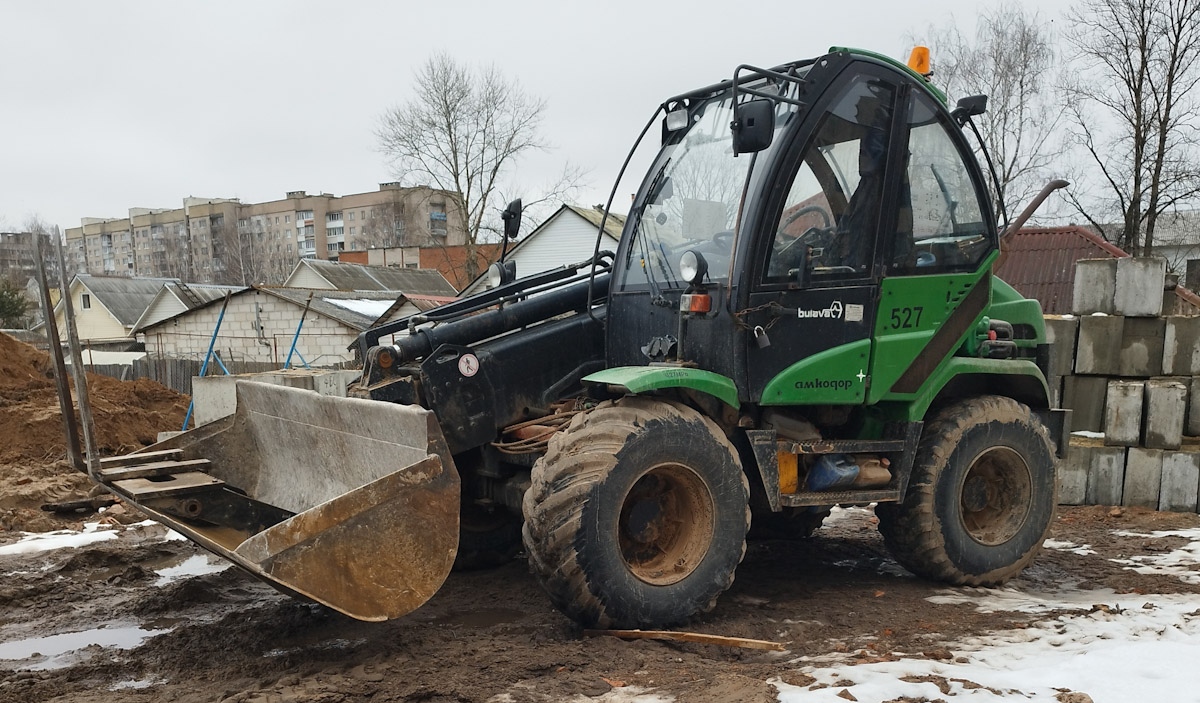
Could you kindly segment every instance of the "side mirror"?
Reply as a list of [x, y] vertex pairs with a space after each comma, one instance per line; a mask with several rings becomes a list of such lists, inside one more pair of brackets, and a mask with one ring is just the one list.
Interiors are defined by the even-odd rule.
[[775, 113], [774, 103], [767, 99], [756, 99], [739, 104], [735, 110], [735, 119], [731, 125], [733, 140], [733, 154], [760, 152], [770, 146], [773, 141]]
[[956, 106], [951, 112], [951, 116], [960, 126], [964, 125], [969, 118], [986, 112], [988, 96], [984, 95], [976, 95], [962, 98], [958, 101]]
[[504, 225], [504, 234], [507, 239], [515, 239], [519, 234], [522, 212], [522, 200], [518, 198], [509, 203], [501, 215]]

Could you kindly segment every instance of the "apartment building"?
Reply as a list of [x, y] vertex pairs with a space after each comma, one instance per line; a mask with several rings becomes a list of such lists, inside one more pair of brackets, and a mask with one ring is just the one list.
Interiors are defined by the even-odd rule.
[[245, 204], [236, 199], [185, 198], [181, 209], [132, 208], [124, 219], [84, 218], [81, 227], [66, 230], [68, 248], [80, 261], [79, 269], [90, 273], [177, 277], [193, 281], [244, 285], [281, 282], [302, 257], [336, 261], [343, 251], [365, 251], [372, 248], [401, 246], [440, 247], [463, 245], [467, 234], [460, 218], [448, 208], [448, 192], [423, 187], [404, 187], [397, 183], [382, 183], [377, 191], [340, 196], [293, 191], [280, 200]]

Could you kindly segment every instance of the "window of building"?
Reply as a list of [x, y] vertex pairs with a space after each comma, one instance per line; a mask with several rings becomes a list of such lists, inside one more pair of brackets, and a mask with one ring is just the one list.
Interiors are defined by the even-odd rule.
[[351, 236], [352, 236], [356, 234], [356, 228], [353, 226], [351, 226], [349, 232]]
[[328, 227], [326, 231], [327, 236], [333, 237], [342, 236], [344, 232], [344, 227]]
[[83, 309], [91, 309], [91, 299], [89, 294], [81, 294], [81, 305]]
[[352, 222], [355, 218], [355, 214], [352, 210], [348, 214], [348, 219]]
[[301, 221], [313, 219], [313, 211], [309, 210], [310, 211], [301, 211], [297, 212], [296, 216], [298, 222]]
[[327, 223], [331, 223], [340, 221], [343, 219], [341, 211], [337, 212], [333, 212], [327, 213], [326, 219]]
[[284, 222], [286, 223], [290, 223], [290, 215], [285, 215], [284, 218]]
[[279, 216], [276, 216], [274, 219], [274, 224], [278, 225], [280, 224], [280, 220]]

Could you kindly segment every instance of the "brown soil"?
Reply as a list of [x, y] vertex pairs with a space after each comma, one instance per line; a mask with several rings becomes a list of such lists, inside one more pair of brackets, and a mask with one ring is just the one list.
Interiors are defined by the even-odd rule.
[[[278, 593], [235, 568], [158, 585], [156, 571], [202, 553], [191, 542], [164, 540], [164, 527], [140, 525], [124, 530], [119, 538], [80, 548], [0, 557], [0, 644], [87, 630], [139, 627], [166, 631], [131, 649], [88, 647], [51, 671], [30, 670], [38, 645], [30, 645], [27, 661], [0, 660], [0, 701], [83, 703], [154, 701], [264, 703], [343, 701], [465, 703], [603, 700], [616, 689], [643, 690], [688, 703], [769, 703], [778, 699], [770, 679], [807, 687], [815, 683], [798, 659], [836, 653], [859, 663], [909, 656], [951, 660], [957, 639], [1027, 626], [1062, 613], [980, 612], [969, 604], [931, 604], [927, 599], [948, 587], [914, 578], [889, 557], [870, 511], [853, 508], [807, 541], [754, 540], [731, 588], [713, 612], [693, 619], [686, 630], [780, 642], [788, 649], [782, 653], [685, 643], [588, 637], [553, 608], [520, 558], [493, 570], [454, 573], [429, 603], [407, 616], [387, 623], [362, 623]], [[62, 462], [61, 421], [46, 356], [0, 334], [0, 530], [81, 527], [82, 517], [51, 519], [36, 506], [89, 493], [87, 480]], [[1181, 538], [1117, 535], [1200, 527], [1200, 515], [1100, 507], [1064, 508], [1055, 521], [1051, 538], [1089, 546], [1093, 553], [1046, 549], [1010, 586], [1025, 590], [1108, 589], [1122, 593], [1200, 593], [1200, 587], [1168, 575], [1138, 574], [1111, 560], [1179, 548]], [[103, 453], [126, 452], [153, 441], [156, 432], [180, 426], [187, 399], [152, 383], [89, 378]], [[103, 519], [128, 523], [134, 517], [117, 509]], [[16, 540], [16, 533], [0, 531], [0, 544]]]
[[[37, 530], [56, 526], [54, 518], [38, 510], [41, 504], [86, 496], [92, 487], [87, 478], [66, 464], [66, 441], [49, 355], [0, 332], [0, 483], [5, 487], [0, 494], [0, 530]], [[159, 431], [179, 429], [186, 413], [188, 398], [145, 378], [129, 382], [95, 374], [87, 374], [99, 456], [122, 454], [155, 442]]]
[[[138, 625], [171, 630], [129, 651], [97, 648], [82, 651], [73, 665], [51, 671], [22, 671], [0, 660], [0, 700], [96, 703], [103, 701], [315, 701], [540, 702], [600, 698], [614, 687], [638, 687], [674, 700], [701, 703], [766, 703], [777, 700], [773, 678], [804, 687], [813, 683], [796, 658], [840, 652], [851, 661], [872, 662], [904, 655], [946, 660], [956, 656], [956, 638], [1015, 628], [1062, 614], [982, 613], [969, 605], [934, 605], [925, 599], [948, 588], [909, 576], [888, 557], [869, 511], [854, 510], [806, 541], [753, 541], [732, 588], [710, 614], [694, 619], [686, 630], [783, 642], [789, 651], [777, 653], [695, 644], [588, 637], [553, 609], [520, 559], [494, 570], [453, 574], [432, 601], [403, 619], [385, 623], [362, 623], [281, 595], [234, 568], [156, 587], [154, 570], [198, 551], [189, 542], [156, 540], [160, 527], [137, 527], [118, 539], [81, 549], [0, 558], [0, 641], [96, 628]], [[1049, 592], [1069, 586], [1143, 593], [1197, 593], [1200, 588], [1164, 575], [1138, 575], [1109, 560], [1178, 547], [1171, 538], [1123, 537], [1114, 533], [1200, 527], [1200, 515], [1089, 507], [1064, 509], [1054, 525], [1053, 538], [1092, 546], [1094, 555], [1046, 549], [1011, 587]], [[123, 688], [134, 681], [148, 688]]]

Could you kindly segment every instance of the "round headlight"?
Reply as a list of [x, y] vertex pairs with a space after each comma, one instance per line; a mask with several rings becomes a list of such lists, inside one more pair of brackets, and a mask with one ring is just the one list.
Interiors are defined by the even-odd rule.
[[488, 267], [487, 282], [488, 287], [495, 288], [503, 284], [504, 272], [503, 267], [498, 263], [493, 263]]
[[703, 255], [694, 250], [688, 250], [681, 256], [680, 265], [680, 272], [684, 280], [693, 285], [699, 285], [708, 271], [708, 265]]

